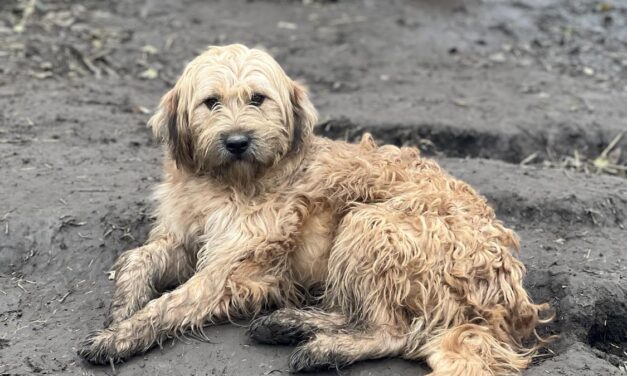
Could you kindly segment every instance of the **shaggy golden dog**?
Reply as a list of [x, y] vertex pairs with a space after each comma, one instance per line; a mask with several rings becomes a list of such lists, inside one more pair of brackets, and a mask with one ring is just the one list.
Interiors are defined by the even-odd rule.
[[[211, 48], [190, 62], [173, 89], [164, 95], [157, 113], [148, 121], [157, 136], [167, 143], [164, 180], [157, 190], [156, 223], [145, 246], [122, 253], [115, 266], [115, 289], [108, 328], [93, 333], [82, 343], [78, 354], [94, 363], [116, 362], [146, 350], [164, 339], [178, 335], [201, 334], [204, 325], [256, 317], [249, 327], [250, 336], [261, 342], [299, 344], [288, 361], [293, 372], [344, 366], [360, 360], [393, 356], [426, 360], [435, 375], [510, 375], [526, 367], [533, 349], [522, 344], [540, 322], [539, 313], [545, 306], [533, 304], [522, 285], [524, 266], [511, 253], [519, 247], [516, 235], [502, 225], [484, 199], [468, 185], [445, 174], [435, 162], [420, 158], [417, 148], [377, 147], [368, 134], [356, 145], [313, 136], [317, 115], [302, 86], [291, 80], [267, 53], [239, 45]], [[277, 308], [266, 317], [257, 315]]]

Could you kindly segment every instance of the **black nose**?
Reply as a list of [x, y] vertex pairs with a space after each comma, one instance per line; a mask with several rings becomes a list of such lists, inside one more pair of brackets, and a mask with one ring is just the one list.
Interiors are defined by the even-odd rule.
[[226, 149], [230, 152], [234, 154], [241, 154], [245, 152], [248, 148], [251, 140], [250, 136], [242, 134], [233, 134], [235, 135], [230, 135], [226, 137], [225, 141], [224, 141]]

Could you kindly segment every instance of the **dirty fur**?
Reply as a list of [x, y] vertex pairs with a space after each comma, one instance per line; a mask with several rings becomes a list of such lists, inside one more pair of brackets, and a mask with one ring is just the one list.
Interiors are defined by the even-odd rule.
[[[116, 284], [108, 328], [91, 334], [80, 346], [79, 355], [94, 363], [116, 362], [147, 350], [168, 338], [189, 334], [204, 338], [204, 326], [232, 320], [256, 317], [262, 313], [280, 309], [252, 322], [248, 333], [260, 342], [298, 344], [288, 363], [294, 372], [346, 366], [360, 360], [394, 356], [426, 360], [435, 375], [513, 375], [526, 367], [539, 342], [529, 344], [547, 306], [533, 303], [522, 285], [525, 268], [513, 254], [520, 248], [517, 236], [497, 219], [491, 206], [467, 184], [449, 176], [435, 162], [422, 158], [416, 148], [377, 145], [367, 133], [358, 145], [329, 140], [312, 134], [318, 116], [303, 87], [289, 78], [268, 53], [238, 45], [211, 48], [190, 62], [172, 90], [167, 93], [149, 124], [165, 145], [164, 177], [156, 192], [156, 223], [145, 246], [125, 252], [115, 265]], [[246, 133], [252, 140], [245, 153], [235, 159], [224, 147], [224, 137], [235, 132]], [[255, 93], [266, 98], [259, 106], [250, 101]], [[317, 290], [316, 309], [306, 308]], [[209, 97], [218, 103], [208, 106]]]

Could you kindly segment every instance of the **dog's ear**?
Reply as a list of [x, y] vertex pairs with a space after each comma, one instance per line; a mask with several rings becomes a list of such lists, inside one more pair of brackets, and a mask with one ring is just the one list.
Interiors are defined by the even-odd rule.
[[307, 91], [304, 86], [297, 82], [293, 81], [292, 84], [292, 89], [290, 94], [290, 98], [293, 110], [293, 134], [291, 150], [294, 151], [298, 151], [303, 142], [313, 134], [313, 129], [317, 121], [317, 112], [308, 97]]
[[179, 105], [179, 96], [176, 88], [173, 88], [165, 94], [162, 98], [158, 109], [148, 122], [148, 126], [152, 128], [154, 134], [160, 141], [168, 144], [171, 156], [175, 161], [178, 168], [186, 168], [193, 171], [194, 167], [193, 146], [187, 119], [186, 111], [182, 111]]

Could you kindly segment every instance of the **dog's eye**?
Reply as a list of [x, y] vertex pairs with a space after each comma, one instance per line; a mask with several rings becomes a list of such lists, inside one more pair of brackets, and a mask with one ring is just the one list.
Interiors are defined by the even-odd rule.
[[211, 98], [207, 98], [203, 103], [207, 106], [206, 107], [211, 110], [215, 108], [219, 103], [218, 99], [214, 97], [209, 97]]
[[266, 98], [264, 95], [258, 93], [254, 93], [251, 97], [250, 104], [251, 105], [258, 107], [263, 103]]

